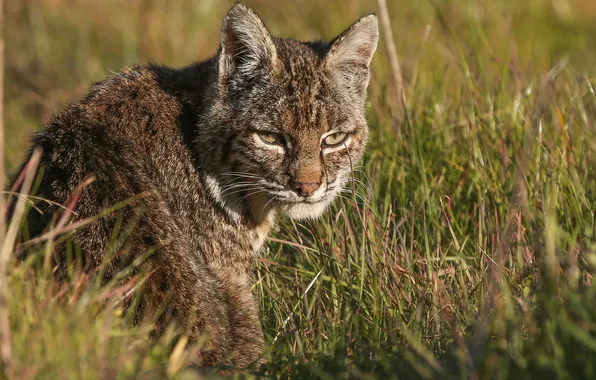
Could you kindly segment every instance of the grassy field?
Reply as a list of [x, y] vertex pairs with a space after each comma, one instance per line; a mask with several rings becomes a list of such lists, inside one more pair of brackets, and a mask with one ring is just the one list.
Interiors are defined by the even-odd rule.
[[[243, 376], [268, 375], [281, 378], [451, 378], [455, 379], [596, 378], [596, 252], [596, 2], [592, 0], [465, 0], [388, 1], [393, 33], [406, 84], [407, 113], [399, 124], [394, 111], [397, 103], [383, 39], [374, 60], [369, 102], [371, 137], [365, 160], [356, 173], [355, 191], [346, 194], [322, 220], [300, 224], [283, 221], [256, 266], [255, 276], [270, 361], [265, 369], [247, 371]], [[29, 136], [53, 113], [84, 94], [90, 84], [135, 62], [180, 66], [211, 56], [216, 50], [221, 19], [232, 2], [215, 0], [23, 0], [6, 2], [5, 122], [7, 171], [12, 176], [25, 155]], [[84, 276], [73, 273], [71, 283], [59, 288], [44, 271], [10, 265], [8, 304], [12, 341], [12, 364], [4, 375], [16, 378], [191, 378], [199, 375], [193, 368], [193, 347], [186, 347], [184, 339], [173, 344], [170, 333], [157, 343], [148, 340], [149, 326], [130, 327], [118, 302], [128, 288], [119, 285], [83, 288]], [[375, 10], [375, 1], [342, 0], [246, 1], [266, 22], [273, 34], [302, 39], [331, 38], [358, 17]]]

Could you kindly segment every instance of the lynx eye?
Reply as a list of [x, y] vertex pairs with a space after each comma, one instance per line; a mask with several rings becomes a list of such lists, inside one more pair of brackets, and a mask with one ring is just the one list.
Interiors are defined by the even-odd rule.
[[283, 145], [285, 144], [285, 140], [283, 136], [281, 134], [265, 132], [266, 133], [258, 133], [259, 138], [265, 143], [267, 144], [276, 145]]
[[323, 142], [325, 146], [330, 147], [336, 146], [340, 145], [345, 142], [348, 136], [348, 134], [344, 132], [338, 132], [330, 135], [324, 138]]

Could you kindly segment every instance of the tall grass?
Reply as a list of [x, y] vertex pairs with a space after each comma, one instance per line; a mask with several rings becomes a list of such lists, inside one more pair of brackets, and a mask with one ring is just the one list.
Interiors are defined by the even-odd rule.
[[[500, 1], [465, 0], [461, 1], [387, 2], [405, 83], [406, 113], [399, 127], [391, 110], [400, 100], [391, 89], [391, 72], [383, 40], [375, 57], [368, 106], [371, 136], [365, 160], [355, 171], [355, 180], [322, 220], [302, 223], [283, 220], [256, 265], [255, 280], [268, 347], [266, 368], [246, 372], [277, 377], [348, 378], [594, 378], [596, 372], [596, 288], [591, 279], [596, 269], [596, 128], [596, 23], [596, 7], [591, 0], [552, 0]], [[6, 3], [6, 155], [8, 171], [13, 174], [26, 152], [27, 138], [50, 114], [84, 93], [89, 84], [133, 62], [156, 62], [178, 66], [213, 55], [218, 43], [219, 24], [231, 1], [101, 1], [29, 0]], [[136, 284], [117, 282], [106, 287], [84, 286], [93, 280], [73, 271], [69, 283], [60, 285], [32, 262], [17, 266], [10, 262], [8, 304], [12, 340], [12, 376], [19, 378], [199, 377], [193, 366], [193, 349], [169, 333], [156, 343], [148, 337], [149, 325], [131, 326], [123, 315], [120, 302]], [[331, 38], [358, 17], [374, 10], [375, 2], [354, 0], [253, 2], [245, 2], [255, 8], [275, 34], [303, 39]], [[36, 245], [39, 257], [51, 251], [51, 241]]]

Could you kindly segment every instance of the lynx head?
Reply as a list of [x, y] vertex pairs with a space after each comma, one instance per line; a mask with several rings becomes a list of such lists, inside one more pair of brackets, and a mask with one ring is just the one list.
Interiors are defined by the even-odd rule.
[[362, 157], [368, 134], [365, 110], [366, 92], [370, 76], [369, 66], [377, 46], [378, 36], [378, 23], [375, 15], [363, 17], [329, 43], [315, 42], [308, 43], [272, 37], [261, 20], [252, 10], [241, 4], [235, 4], [223, 20], [220, 50], [216, 58], [217, 80], [215, 100], [204, 119], [208, 126], [199, 132], [199, 141], [210, 148], [203, 153], [202, 163], [212, 175], [210, 179], [212, 192], [232, 206], [252, 201], [252, 213], [280, 209], [293, 218], [318, 217], [340, 191], [345, 181], [350, 178], [353, 167]]

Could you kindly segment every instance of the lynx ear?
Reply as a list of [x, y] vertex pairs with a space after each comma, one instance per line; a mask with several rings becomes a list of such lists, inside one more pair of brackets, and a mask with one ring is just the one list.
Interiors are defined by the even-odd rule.
[[332, 73], [339, 74], [339, 78], [350, 88], [362, 94], [367, 88], [370, 75], [369, 72], [369, 66], [377, 47], [379, 35], [377, 18], [373, 13], [360, 19], [343, 32], [333, 41], [325, 59], [325, 65]]
[[255, 76], [261, 69], [265, 68], [270, 70], [274, 68], [277, 61], [277, 55], [275, 46], [269, 33], [264, 24], [254, 11], [242, 4], [236, 3], [229, 11], [222, 23], [221, 36], [221, 48], [219, 58], [219, 75], [220, 83], [224, 83], [235, 76], [247, 79]]

